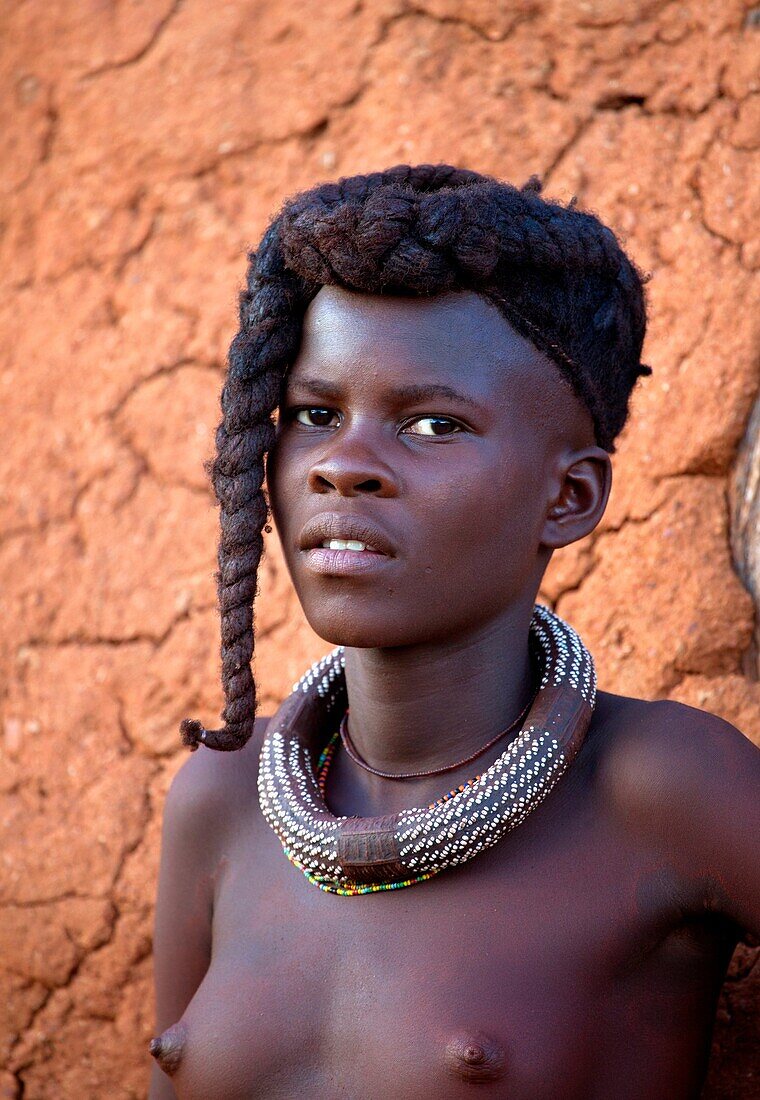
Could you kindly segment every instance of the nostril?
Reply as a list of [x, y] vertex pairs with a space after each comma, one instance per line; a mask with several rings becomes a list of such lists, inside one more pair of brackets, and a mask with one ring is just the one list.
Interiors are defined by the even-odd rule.
[[385, 494], [391, 492], [392, 479], [379, 477], [362, 477], [363, 471], [357, 468], [341, 470], [323, 467], [321, 471], [318, 467], [311, 470], [308, 477], [309, 488], [314, 492], [322, 494], [336, 492], [342, 496], [353, 496], [357, 494]]
[[383, 487], [383, 483], [376, 477], [367, 477], [365, 481], [345, 484], [341, 489], [341, 479], [336, 476], [332, 482], [329, 477], [324, 477], [320, 474], [316, 474], [311, 487], [322, 493], [336, 488], [338, 492], [371, 493], [379, 493]]

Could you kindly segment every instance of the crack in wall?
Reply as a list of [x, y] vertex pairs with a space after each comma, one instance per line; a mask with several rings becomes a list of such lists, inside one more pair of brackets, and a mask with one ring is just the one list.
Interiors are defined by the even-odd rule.
[[169, 26], [182, 8], [184, 0], [174, 0], [165, 16], [160, 19], [145, 44], [133, 54], [118, 61], [106, 63], [82, 74], [80, 78], [84, 83], [104, 74], [137, 65], [142, 61], [153, 51], [162, 38]]
[[[161, 765], [157, 763], [152, 770], [144, 788], [142, 823], [135, 840], [123, 848], [109, 887], [103, 894], [92, 897], [110, 902], [110, 917], [108, 933], [105, 939], [91, 950], [83, 950], [63, 982], [51, 985], [42, 1003], [34, 1012], [28, 1025], [12, 1045], [6, 1066], [24, 1089], [23, 1071], [35, 1063], [39, 1051], [32, 1038], [54, 997], [72, 988], [84, 966], [113, 944], [118, 931], [119, 923], [123, 918], [116, 895], [129, 858], [144, 844], [148, 828], [155, 812], [150, 793], [152, 784], [161, 771]], [[72, 1001], [64, 1010], [61, 1022], [65, 1023], [78, 1009]], [[46, 899], [40, 902], [40, 907], [61, 899], [83, 896], [72, 892], [55, 899]], [[131, 965], [135, 965], [149, 954], [149, 947], [143, 954], [131, 959]], [[28, 1051], [24, 1056], [18, 1053], [27, 1041]], [[87, 1018], [96, 1018], [92, 1013], [88, 1012]], [[72, 941], [78, 951], [79, 945]]]
[[760, 681], [760, 395], [754, 401], [732, 473], [730, 487], [727, 491], [732, 559], [737, 575], [753, 599], [755, 610], [754, 638], [743, 655], [743, 667], [752, 678]]

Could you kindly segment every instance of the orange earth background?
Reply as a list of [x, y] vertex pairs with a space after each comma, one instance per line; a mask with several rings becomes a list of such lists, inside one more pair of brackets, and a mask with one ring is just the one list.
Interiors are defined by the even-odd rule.
[[[555, 555], [540, 596], [579, 629], [596, 658], [603, 689], [650, 698], [674, 698], [722, 715], [760, 742], [757, 644], [752, 590], [758, 583], [757, 470], [750, 419], [758, 388], [758, 240], [756, 234], [760, 11], [738, 0], [517, 0], [513, 4], [484, 0], [230, 0], [209, 5], [197, 0], [9, 0], [1, 6], [0, 386], [4, 428], [0, 457], [0, 825], [0, 1098], [134, 1098], [146, 1094], [152, 1029], [151, 928], [163, 797], [184, 756], [176, 726], [186, 714], [213, 721], [221, 706], [214, 580], [217, 516], [202, 466], [210, 451], [226, 349], [233, 332], [246, 252], [285, 196], [316, 181], [402, 162], [450, 160], [520, 183], [539, 172], [550, 197], [575, 196], [615, 227], [650, 281], [651, 324], [644, 357], [655, 373], [640, 383], [615, 462], [615, 483], [606, 516], [591, 537]], [[258, 606], [257, 673], [266, 715], [311, 660], [329, 648], [306, 627], [271, 535]], [[721, 1001], [706, 1097], [745, 1100], [758, 1095], [757, 1005], [760, 989], [756, 949], [739, 947]]]

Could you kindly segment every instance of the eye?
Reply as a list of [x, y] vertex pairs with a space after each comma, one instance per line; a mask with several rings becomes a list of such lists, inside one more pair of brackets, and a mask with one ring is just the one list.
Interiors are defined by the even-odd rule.
[[403, 429], [405, 433], [418, 435], [438, 437], [451, 435], [462, 431], [462, 426], [449, 417], [437, 416], [423, 416], [409, 422]]
[[322, 407], [302, 407], [294, 411], [293, 418], [299, 423], [308, 427], [315, 427], [320, 428], [333, 426], [331, 422], [339, 415], [332, 410]]

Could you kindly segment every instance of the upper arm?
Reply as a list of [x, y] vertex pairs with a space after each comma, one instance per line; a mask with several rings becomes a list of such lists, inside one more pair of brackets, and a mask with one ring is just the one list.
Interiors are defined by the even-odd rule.
[[[172, 781], [164, 804], [159, 875], [154, 927], [154, 974], [156, 1001], [156, 1036], [180, 1020], [205, 976], [211, 961], [214, 894], [218, 868], [237, 815], [250, 803], [250, 790], [254, 789], [259, 747], [269, 719], [256, 719], [253, 737], [243, 749], [233, 753], [217, 753], [202, 747], [187, 757]], [[156, 1063], [151, 1077], [150, 1100], [174, 1100], [175, 1096], [170, 1080]]]
[[752, 935], [760, 935], [760, 861], [757, 856], [760, 833], [760, 750], [735, 727], [716, 716], [679, 703], [664, 701], [651, 705], [648, 727], [623, 738], [613, 754], [611, 779], [619, 807], [623, 809], [628, 823], [664, 851], [680, 873], [692, 884], [704, 909], [724, 914]]
[[[207, 754], [201, 750], [186, 759], [170, 786], [164, 805], [159, 876], [154, 926], [154, 976], [156, 1000], [156, 1036], [180, 1019], [207, 971], [211, 956], [214, 851], [210, 839], [213, 834], [213, 824], [215, 795], [210, 782]], [[155, 1064], [151, 1081], [150, 1100], [170, 1100], [175, 1094], [168, 1077]]]

